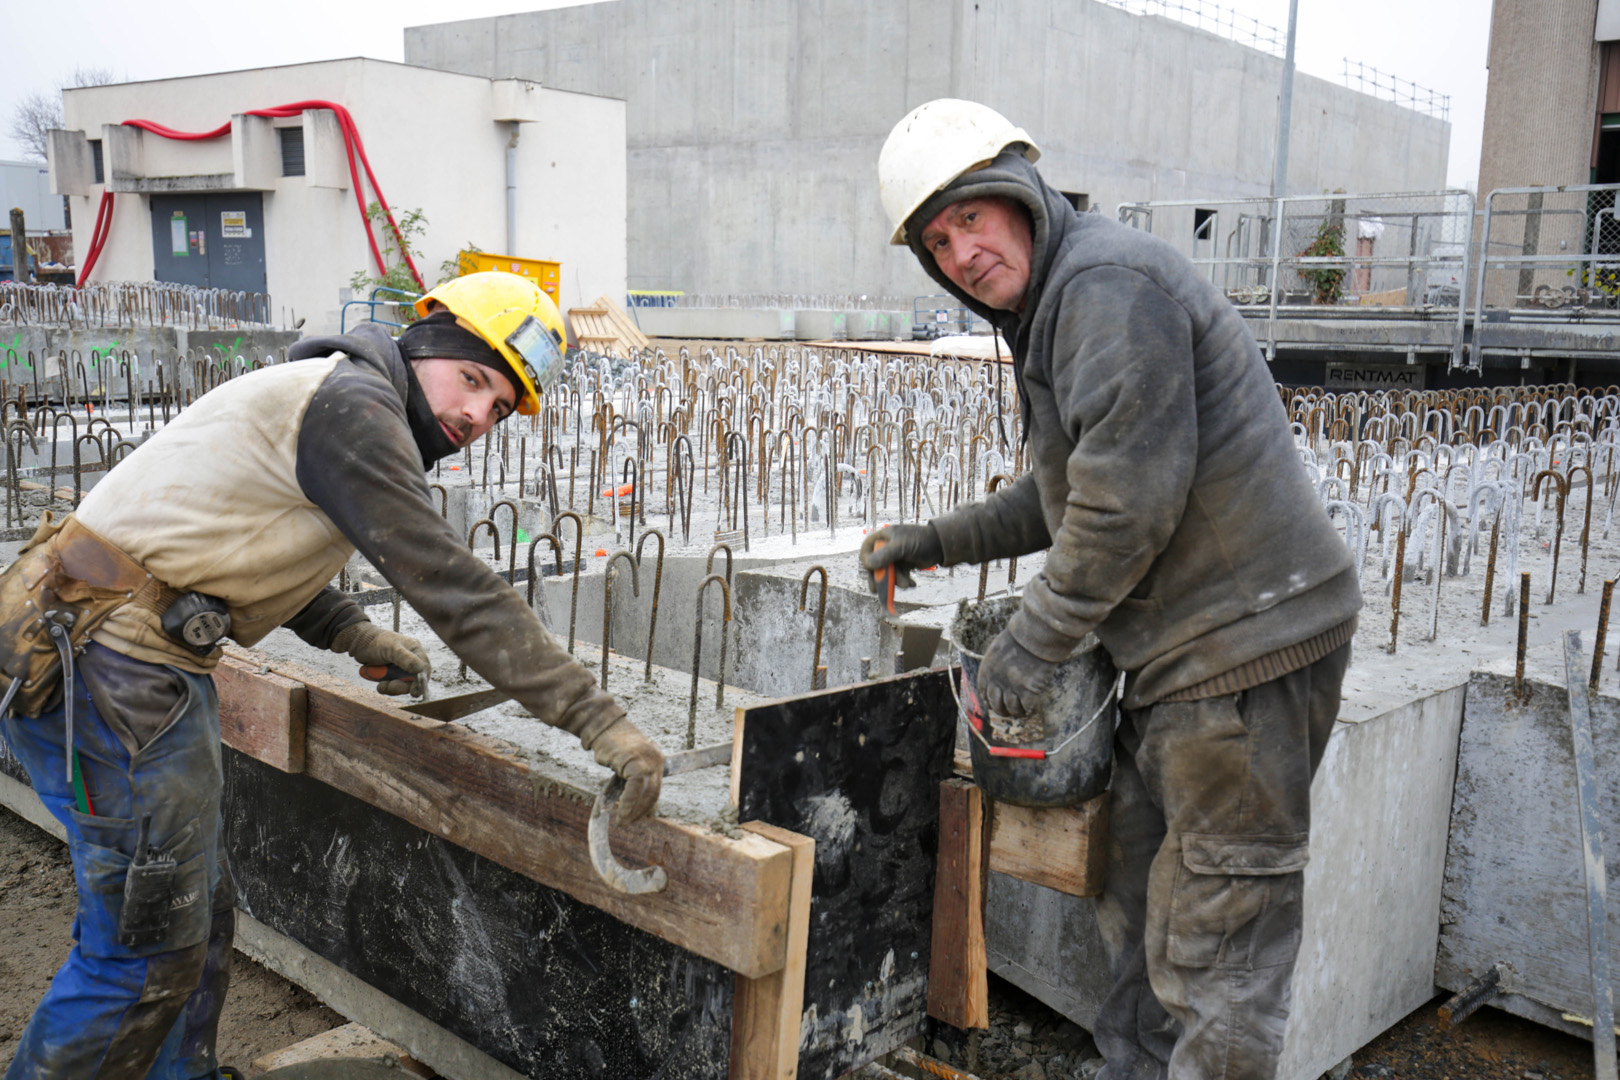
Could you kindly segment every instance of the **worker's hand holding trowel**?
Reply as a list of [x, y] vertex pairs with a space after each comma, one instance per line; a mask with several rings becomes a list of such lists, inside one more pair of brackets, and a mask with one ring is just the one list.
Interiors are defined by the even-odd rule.
[[415, 694], [419, 696], [425, 692], [431, 667], [425, 648], [417, 639], [378, 626], [368, 620], [342, 628], [332, 639], [332, 651], [346, 653], [362, 665], [362, 676], [377, 682], [377, 691], [390, 695]]
[[942, 543], [933, 525], [902, 525], [884, 526], [865, 537], [860, 552], [860, 562], [871, 590], [887, 603], [892, 614], [892, 592], [894, 587], [910, 588], [915, 585], [911, 572], [938, 565], [944, 558]]

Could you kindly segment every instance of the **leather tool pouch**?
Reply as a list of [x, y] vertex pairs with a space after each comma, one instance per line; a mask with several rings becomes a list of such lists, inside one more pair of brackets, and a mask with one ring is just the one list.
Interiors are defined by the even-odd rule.
[[59, 521], [46, 511], [34, 535], [21, 550], [18, 560], [0, 576], [0, 691], [9, 690], [13, 681], [22, 680], [11, 706], [18, 715], [37, 716], [50, 704], [59, 688], [60, 654], [48, 631], [45, 617], [48, 612], [66, 610], [75, 614], [68, 638], [75, 651], [81, 651], [90, 633], [118, 608], [135, 600], [152, 606], [172, 598], [174, 593], [140, 567], [137, 562], [69, 516]]

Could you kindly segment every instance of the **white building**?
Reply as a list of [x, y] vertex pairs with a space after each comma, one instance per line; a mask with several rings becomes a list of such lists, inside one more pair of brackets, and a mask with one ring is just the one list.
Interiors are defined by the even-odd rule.
[[[64, 92], [65, 130], [51, 133], [50, 164], [53, 191], [71, 197], [75, 246], [81, 265], [88, 258], [103, 192], [114, 192], [112, 223], [90, 280], [161, 280], [269, 293], [277, 321], [305, 320], [305, 332], [336, 332], [354, 273], [377, 274], [354, 188], [342, 125], [335, 110], [311, 107], [288, 117], [254, 117], [247, 113], [296, 103], [333, 102], [349, 111], [376, 180], [396, 216], [419, 209], [426, 219], [417, 266], [429, 288], [442, 276], [441, 265], [469, 243], [485, 251], [560, 262], [560, 306], [584, 304], [602, 294], [623, 297], [626, 279], [626, 147], [624, 102], [599, 96], [547, 89], [527, 81], [489, 79], [357, 58], [182, 78], [69, 89]], [[124, 123], [137, 118], [180, 132], [208, 132], [228, 122], [229, 132], [207, 140], [177, 141]], [[376, 197], [356, 160], [366, 203]], [[387, 239], [386, 225], [372, 226], [380, 246]]]

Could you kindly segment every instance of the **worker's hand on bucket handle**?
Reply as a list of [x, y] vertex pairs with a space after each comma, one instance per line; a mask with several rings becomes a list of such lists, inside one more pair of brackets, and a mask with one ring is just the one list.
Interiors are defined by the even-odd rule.
[[649, 815], [656, 809], [664, 770], [664, 758], [660, 749], [626, 718], [622, 717], [597, 735], [587, 749], [593, 752], [597, 763], [610, 769], [627, 782], [615, 814], [615, 824], [628, 824]]
[[374, 677], [367, 669], [383, 669], [376, 688], [380, 693], [391, 695], [421, 693], [427, 682], [431, 666], [426, 650], [418, 639], [377, 626], [368, 620], [343, 628], [332, 638], [332, 651], [348, 654], [362, 665], [362, 677]]
[[936, 566], [943, 561], [943, 548], [938, 532], [931, 524], [917, 525], [902, 524], [887, 526], [866, 535], [860, 551], [860, 561], [870, 590], [881, 596], [884, 591], [877, 580], [880, 572], [892, 566], [898, 587], [910, 588], [915, 585], [910, 572]]
[[1056, 675], [1057, 665], [1037, 657], [1016, 641], [1008, 631], [1002, 630], [992, 642], [979, 666], [978, 689], [982, 703], [993, 714], [1012, 717], [1030, 716], [1038, 710], [1040, 697], [1048, 688]]

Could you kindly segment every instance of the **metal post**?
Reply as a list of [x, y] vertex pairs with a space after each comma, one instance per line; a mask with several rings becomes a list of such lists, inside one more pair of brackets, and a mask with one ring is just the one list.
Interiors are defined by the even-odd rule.
[[1580, 831], [1584, 852], [1590, 967], [1593, 1001], [1593, 1045], [1595, 1076], [1600, 1080], [1617, 1080], [1616, 1042], [1606, 923], [1606, 872], [1590, 713], [1579, 631], [1569, 629], [1564, 636], [1567, 686], [1580, 813]]
[[1267, 331], [1267, 350], [1266, 357], [1269, 362], [1275, 360], [1279, 296], [1281, 287], [1280, 272], [1282, 256], [1282, 246], [1285, 234], [1285, 223], [1286, 201], [1280, 197], [1273, 200], [1274, 212], [1273, 216], [1274, 228], [1272, 239], [1272, 269], [1270, 287], [1270, 304]]
[[1482, 366], [1481, 339], [1484, 318], [1485, 300], [1484, 293], [1487, 267], [1489, 262], [1488, 249], [1492, 218], [1494, 199], [1498, 192], [1493, 190], [1486, 196], [1484, 220], [1482, 225], [1479, 249], [1478, 269], [1475, 293], [1475, 316], [1472, 346], [1472, 356], [1476, 364]]
[[516, 236], [517, 149], [520, 130], [520, 123], [514, 120], [510, 125], [511, 130], [509, 140], [506, 147], [506, 254], [516, 256], [518, 247]]
[[1286, 196], [1290, 125], [1295, 63], [1295, 46], [1297, 23], [1298, 0], [1290, 0], [1284, 64], [1280, 92], [1273, 180], [1270, 193], [1274, 198]]
[[[1463, 351], [1467, 311], [1466, 295], [1470, 276], [1472, 244], [1465, 238], [1463, 246], [1462, 264], [1458, 279], [1458, 289], [1456, 325], [1456, 335], [1453, 343], [1450, 367], [1454, 370], [1463, 366]], [[1466, 221], [1471, 234], [1473, 226], [1476, 204], [1472, 195], [1464, 192], [1463, 196], [1466, 206]], [[1480, 370], [1475, 351], [1476, 363], [1471, 367], [1476, 371]]]

